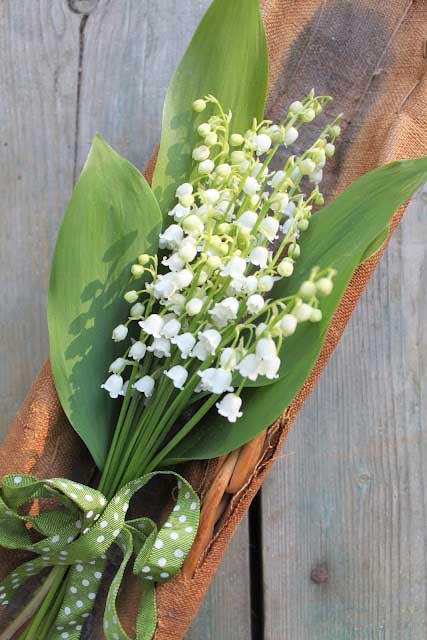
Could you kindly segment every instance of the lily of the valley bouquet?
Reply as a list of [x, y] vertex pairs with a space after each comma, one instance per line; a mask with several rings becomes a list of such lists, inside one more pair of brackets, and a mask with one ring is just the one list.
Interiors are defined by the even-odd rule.
[[[267, 428], [289, 404], [306, 379], [321, 348], [331, 319], [355, 268], [382, 245], [393, 213], [427, 177], [427, 159], [393, 163], [362, 177], [326, 208], [320, 187], [341, 132], [340, 117], [333, 116], [329, 98], [311, 93], [297, 98], [277, 123], [263, 117], [267, 82], [267, 53], [258, 0], [214, 0], [198, 29], [170, 85], [164, 109], [162, 138], [150, 187], [140, 172], [97, 135], [61, 225], [52, 266], [48, 311], [51, 362], [58, 395], [68, 419], [88, 447], [100, 472], [90, 487], [64, 478], [38, 479], [18, 472], [3, 478], [0, 502], [0, 544], [11, 549], [31, 551], [34, 557], [17, 568], [0, 586], [0, 604], [8, 608], [24, 585], [40, 574], [44, 579], [1, 637], [8, 638], [22, 626], [20, 639], [78, 640], [93, 610], [111, 551], [122, 553], [106, 598], [103, 624], [106, 640], [128, 639], [116, 609], [116, 599], [127, 564], [140, 579], [141, 592], [136, 623], [137, 638], [151, 639], [156, 628], [155, 585], [170, 580], [181, 568], [193, 544], [199, 524], [200, 498], [175, 465], [192, 460], [206, 460], [233, 451]], [[175, 478], [174, 502], [159, 521], [128, 515], [129, 503], [147, 483], [164, 476]], [[300, 135], [306, 126], [306, 146], [300, 145]]]

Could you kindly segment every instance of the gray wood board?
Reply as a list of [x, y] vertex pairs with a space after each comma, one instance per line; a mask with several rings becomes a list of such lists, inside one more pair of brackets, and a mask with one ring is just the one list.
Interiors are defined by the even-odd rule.
[[[426, 591], [426, 485], [427, 336], [425, 330], [427, 307], [424, 284], [427, 273], [427, 191], [416, 195], [356, 310], [335, 354], [292, 429], [283, 452], [263, 488], [263, 538], [265, 606], [265, 640], [297, 639], [302, 640], [421, 640], [426, 637], [427, 622]], [[310, 580], [311, 571], [320, 565], [327, 569], [329, 580], [321, 585]]]

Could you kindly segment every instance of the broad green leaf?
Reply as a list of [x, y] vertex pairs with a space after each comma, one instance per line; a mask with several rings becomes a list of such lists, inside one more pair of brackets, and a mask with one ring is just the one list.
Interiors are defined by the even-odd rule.
[[109, 365], [115, 357], [122, 354], [122, 347], [109, 340], [113, 327], [127, 319], [128, 307], [121, 295], [129, 281], [130, 266], [140, 252], [156, 253], [161, 224], [161, 214], [157, 203], [142, 174], [131, 164], [111, 149], [100, 136], [96, 136], [79, 180], [74, 190], [60, 229], [53, 258], [48, 299], [48, 316], [51, 362], [56, 388], [63, 408], [72, 425], [83, 440], [100, 468], [104, 463], [116, 417], [117, 402], [110, 399], [100, 386], [106, 377]]
[[298, 328], [293, 337], [286, 339], [282, 356], [284, 365], [281, 379], [267, 386], [246, 389], [243, 394], [243, 416], [234, 425], [229, 423], [213, 412], [171, 452], [167, 464], [192, 459], [209, 459], [238, 448], [272, 423], [290, 403], [308, 376], [322, 347], [330, 321], [357, 266], [379, 248], [379, 239], [384, 239], [393, 214], [427, 178], [427, 157], [416, 160], [395, 162], [367, 174], [355, 182], [331, 204], [313, 216], [310, 227], [301, 240], [302, 256], [290, 281], [282, 280], [275, 290], [275, 295], [279, 297], [297, 291], [302, 281], [306, 279], [314, 266], [335, 267], [338, 271], [332, 295], [322, 301], [323, 320], [318, 324], [306, 323]]
[[176, 186], [187, 179], [191, 168], [191, 150], [198, 138], [196, 127], [209, 113], [209, 108], [196, 119], [191, 107], [194, 100], [208, 94], [212, 94], [219, 99], [225, 109], [233, 112], [232, 130], [244, 132], [252, 123], [254, 117], [263, 120], [268, 78], [268, 58], [265, 34], [259, 7], [259, 0], [214, 0], [199, 25], [184, 56], [177, 69], [169, 87], [164, 106], [161, 141], [153, 181], [153, 189], [164, 215], [170, 209], [173, 203]]

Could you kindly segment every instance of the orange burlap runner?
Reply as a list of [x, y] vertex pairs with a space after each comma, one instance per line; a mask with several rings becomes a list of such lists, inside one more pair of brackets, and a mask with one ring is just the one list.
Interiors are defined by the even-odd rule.
[[[312, 87], [319, 93], [334, 95], [335, 103], [328, 116], [344, 111], [343, 136], [326, 185], [328, 198], [340, 191], [354, 179], [374, 167], [394, 159], [427, 155], [427, 64], [425, 42], [427, 35], [427, 3], [422, 0], [264, 0], [262, 4], [269, 44], [270, 62], [270, 84], [268, 115], [274, 118], [280, 117], [289, 102], [300, 97]], [[178, 640], [182, 639], [202, 600], [232, 536], [280, 449], [298, 412], [336, 346], [348, 320], [382, 253], [383, 249], [357, 269], [335, 316], [320, 356], [305, 384], [290, 406], [270, 430], [268, 446], [250, 482], [233, 498], [220, 528], [200, 562], [193, 579], [179, 575], [172, 581], [160, 587], [157, 592], [159, 619], [156, 640]], [[53, 386], [49, 364], [45, 364], [37, 378], [0, 448], [0, 475], [18, 470], [44, 477], [63, 475], [88, 482], [93, 471], [90, 456], [64, 417]], [[0, 556], [0, 575], [7, 573], [18, 560], [17, 555], [1, 551]], [[211, 463], [206, 474], [202, 465], [192, 473], [206, 484], [214, 478], [215, 464]], [[134, 600], [128, 590], [123, 605], [124, 614], [132, 611]], [[394, 216], [391, 231], [396, 227], [403, 213], [403, 208]], [[102, 632], [93, 629], [88, 637], [102, 639]]]

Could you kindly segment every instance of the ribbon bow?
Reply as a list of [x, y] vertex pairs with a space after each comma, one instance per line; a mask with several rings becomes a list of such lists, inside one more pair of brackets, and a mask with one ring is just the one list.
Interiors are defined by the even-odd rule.
[[[81, 484], [62, 478], [40, 481], [29, 475], [8, 475], [3, 478], [0, 496], [0, 545], [7, 548], [32, 551], [38, 557], [21, 565], [0, 584], [0, 604], [7, 607], [19, 588], [30, 578], [50, 566], [70, 565], [66, 580], [65, 597], [48, 640], [79, 640], [85, 620], [91, 614], [106, 564], [106, 552], [115, 542], [121, 549], [123, 557], [108, 592], [104, 616], [104, 633], [107, 640], [130, 640], [120, 622], [116, 607], [116, 600], [126, 567], [134, 553], [133, 573], [141, 577], [141, 593], [136, 622], [136, 640], [149, 640], [153, 637], [157, 621], [155, 594], [155, 583], [162, 583], [173, 577], [180, 569], [193, 543], [199, 522], [200, 504], [198, 497], [189, 483], [176, 473], [167, 471], [148, 474], [127, 484], [108, 502], [101, 492]], [[177, 479], [178, 490], [176, 504], [161, 529], [149, 518], [126, 519], [130, 498], [155, 476], [172, 475]], [[33, 499], [55, 500], [55, 506], [36, 515], [20, 515], [19, 509]], [[44, 538], [33, 544], [27, 523]]]

